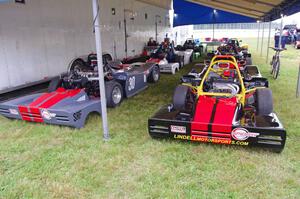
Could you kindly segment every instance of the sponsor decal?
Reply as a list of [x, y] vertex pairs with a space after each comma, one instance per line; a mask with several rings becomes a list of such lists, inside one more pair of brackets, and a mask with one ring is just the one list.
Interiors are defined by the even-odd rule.
[[128, 89], [129, 91], [134, 90], [135, 86], [135, 76], [131, 77], [130, 77], [128, 81]]
[[191, 136], [183, 135], [174, 135], [174, 138], [177, 139], [187, 140], [191, 140]]
[[203, 142], [218, 144], [236, 145], [244, 146], [248, 146], [249, 144], [249, 142], [241, 141], [235, 141], [228, 139], [224, 139], [212, 138], [200, 136], [192, 135], [193, 136], [184, 135], [180, 135], [176, 134], [175, 136], [174, 134], [174, 139], [189, 140]]
[[246, 140], [250, 137], [256, 137], [260, 134], [258, 133], [256, 133], [248, 132], [248, 130], [243, 128], [235, 128], [232, 132], [231, 134], [234, 139], [237, 140], [242, 141]]
[[50, 113], [48, 110], [44, 109], [41, 111], [41, 115], [42, 115], [44, 119], [49, 120], [50, 120], [55, 117], [56, 117], [56, 114], [54, 113]]
[[82, 111], [79, 111], [73, 114], [74, 120], [75, 123], [76, 121], [81, 119]]
[[78, 101], [76, 102], [81, 102], [86, 100], [86, 96], [84, 95], [82, 96], [76, 100]]
[[176, 133], [186, 134], [186, 127], [184, 126], [179, 126], [171, 125], [170, 129], [171, 127], [171, 132]]
[[10, 114], [15, 115], [19, 115], [19, 112], [15, 109], [9, 109]]

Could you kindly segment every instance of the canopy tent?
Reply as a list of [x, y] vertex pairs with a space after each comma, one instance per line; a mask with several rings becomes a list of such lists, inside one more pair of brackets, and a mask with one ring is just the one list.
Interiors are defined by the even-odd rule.
[[[263, 21], [272, 21], [277, 19], [281, 17], [281, 15], [290, 15], [300, 11], [300, 0], [270, 0], [266, 1], [260, 0], [237, 0], [232, 2], [225, 0], [173, 0], [174, 13], [174, 26], [200, 24], [225, 23], [243, 23], [254, 22], [258, 20]], [[218, 12], [214, 14], [213, 10], [218, 10]]]
[[174, 0], [174, 22], [173, 26], [178, 26], [194, 24], [205, 24], [228, 23], [241, 23], [256, 22], [257, 19], [242, 15], [228, 12], [227, 11], [219, 10], [216, 12], [214, 8], [197, 4], [190, 2], [182, 0]]

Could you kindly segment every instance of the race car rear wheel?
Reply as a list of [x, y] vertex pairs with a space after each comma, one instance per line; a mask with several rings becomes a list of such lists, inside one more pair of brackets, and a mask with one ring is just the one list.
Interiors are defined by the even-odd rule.
[[70, 70], [70, 71], [75, 72], [73, 71], [78, 72], [87, 71], [89, 69], [86, 65], [84, 61], [81, 59], [76, 59], [76, 61], [75, 59], [71, 65]]
[[117, 106], [122, 103], [123, 97], [123, 91], [122, 87], [119, 83], [115, 81], [111, 81], [106, 83], [106, 92], [107, 106], [113, 108]]
[[266, 88], [260, 88], [262, 89], [257, 89], [256, 94], [256, 107], [257, 115], [267, 115], [273, 112], [273, 104], [272, 91], [270, 89]]
[[187, 86], [182, 85], [178, 85], [175, 89], [173, 96], [173, 106], [175, 110], [185, 110], [186, 106], [187, 98], [189, 91], [189, 87]]
[[159, 66], [155, 65], [152, 70], [152, 71], [149, 76], [149, 82], [155, 83], [159, 81], [160, 77], [160, 71]]

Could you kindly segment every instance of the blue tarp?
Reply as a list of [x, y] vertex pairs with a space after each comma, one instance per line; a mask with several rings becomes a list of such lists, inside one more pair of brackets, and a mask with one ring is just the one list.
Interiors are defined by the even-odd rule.
[[228, 23], [246, 23], [255, 22], [258, 20], [257, 19], [244, 16], [220, 10], [216, 10], [214, 13], [214, 9], [210, 7], [200, 5], [182, 0], [173, 0], [173, 6], [175, 15], [174, 16], [174, 27], [176, 26], [196, 24]]
[[[245, 16], [225, 11], [219, 10], [214, 11], [214, 9], [210, 7], [201, 5], [183, 0], [173, 0], [174, 14], [175, 12], [174, 19], [174, 27], [184, 25], [202, 24], [233, 23], [248, 23], [255, 22], [259, 19]], [[300, 12], [300, 0], [285, 0], [279, 5], [273, 8], [270, 12], [265, 14], [260, 20], [265, 21], [265, 22], [275, 20], [281, 17], [281, 14], [286, 15], [290, 15], [295, 13]]]

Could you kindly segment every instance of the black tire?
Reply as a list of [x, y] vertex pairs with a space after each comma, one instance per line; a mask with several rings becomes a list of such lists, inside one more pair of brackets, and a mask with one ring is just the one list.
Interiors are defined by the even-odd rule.
[[104, 54], [102, 57], [103, 61], [103, 65], [105, 65], [109, 62], [113, 60], [111, 55], [109, 54]]
[[191, 55], [189, 62], [192, 63], [193, 61], [194, 51]]
[[[108, 81], [110, 82], [105, 82], [107, 106], [113, 108], [121, 104], [121, 103], [123, 99], [123, 89], [120, 83], [119, 83], [115, 81]], [[117, 97], [115, 95], [121, 95]]]
[[173, 106], [175, 110], [184, 110], [186, 106], [186, 104], [187, 96], [189, 91], [189, 87], [187, 86], [182, 85], [178, 85], [175, 89], [173, 96]]
[[273, 102], [272, 91], [270, 89], [266, 88], [261, 88], [263, 89], [257, 89], [256, 94], [256, 106], [257, 115], [267, 115], [273, 112]]
[[273, 69], [272, 74], [274, 79], [277, 79], [279, 74], [280, 66], [280, 61], [278, 58], [274, 64], [273, 62]]
[[247, 57], [246, 60], [246, 65], [252, 65], [252, 58], [251, 57]]
[[150, 74], [149, 73], [148, 81], [152, 83], [155, 83], [159, 81], [160, 77], [160, 71], [159, 66], [155, 65], [154, 67], [153, 65], [153, 68]]
[[82, 59], [77, 59], [73, 61], [71, 65], [70, 70], [71, 72], [76, 71], [80, 72], [81, 71], [85, 71], [90, 70], [90, 69]]
[[57, 88], [58, 88], [60, 87], [62, 83], [62, 79], [60, 77], [56, 77], [52, 79], [49, 84], [48, 88], [48, 92], [53, 92], [57, 90]]

